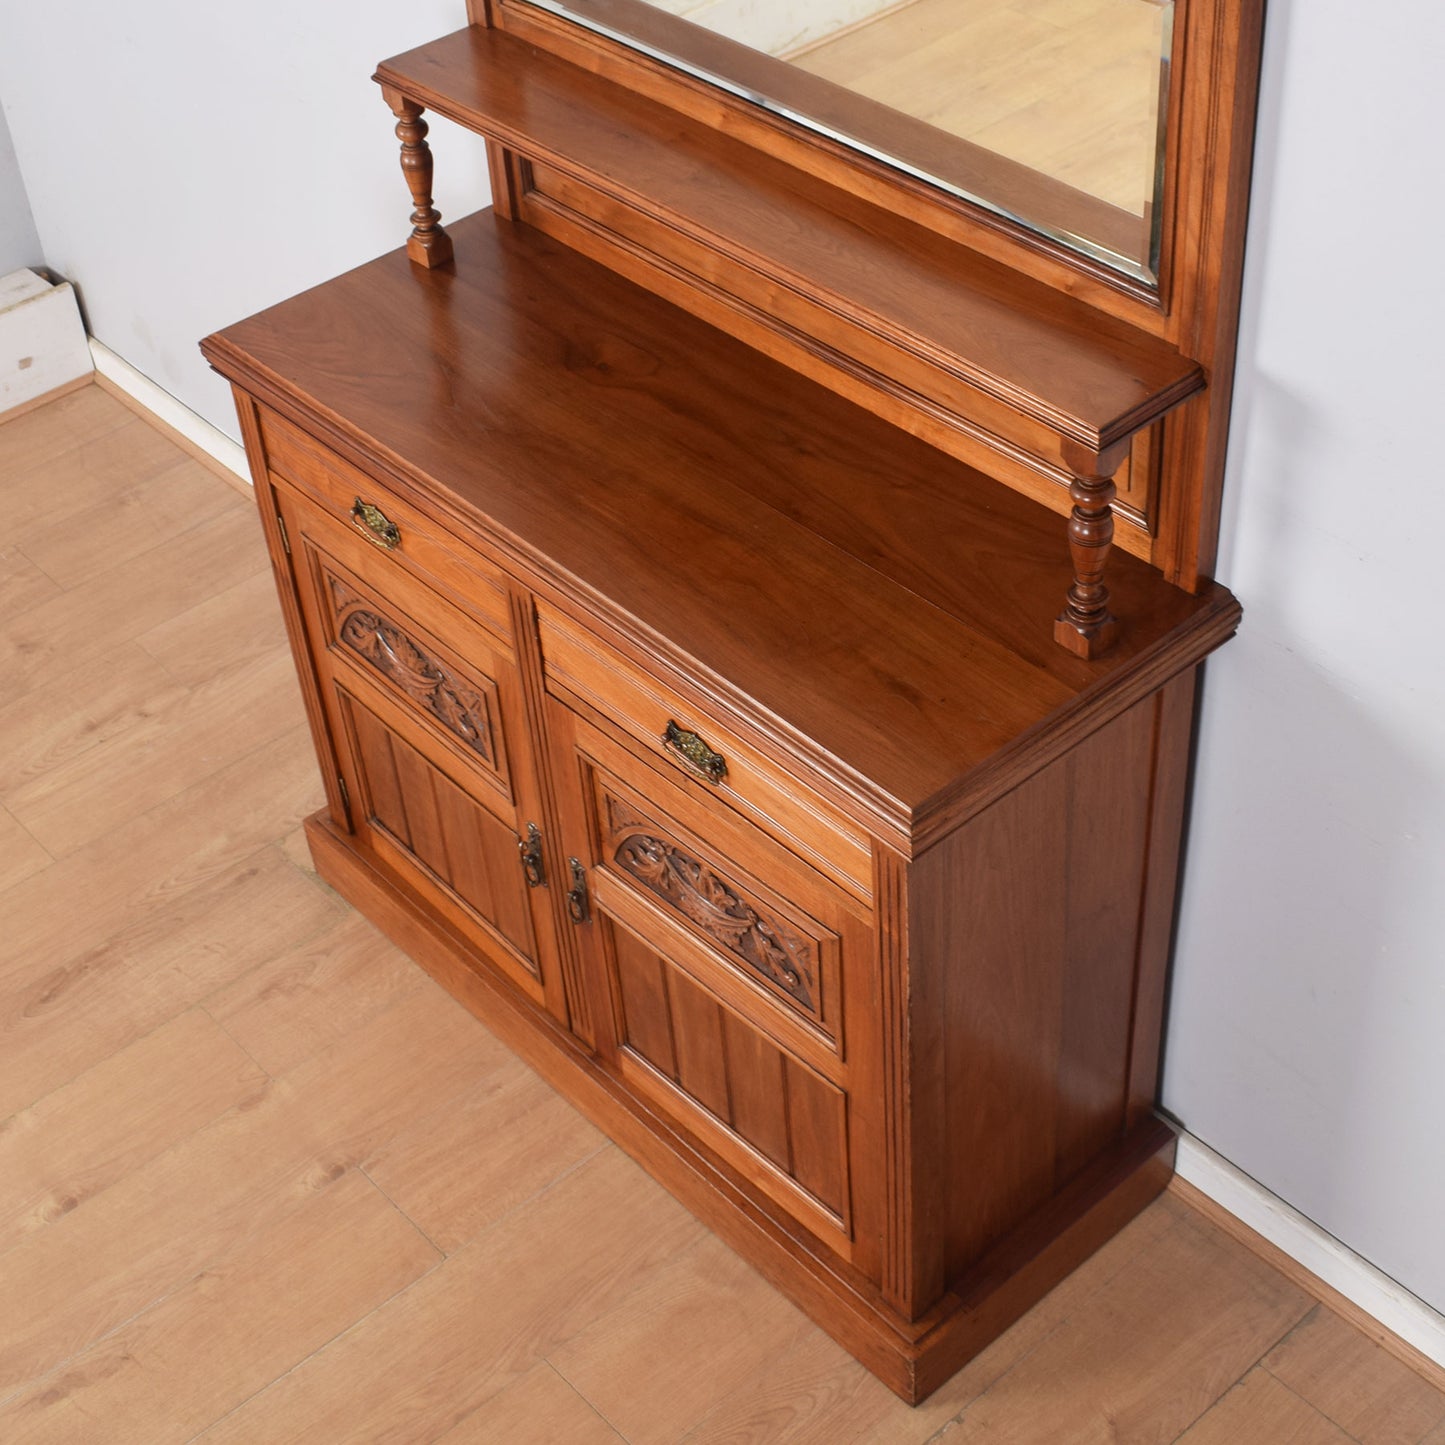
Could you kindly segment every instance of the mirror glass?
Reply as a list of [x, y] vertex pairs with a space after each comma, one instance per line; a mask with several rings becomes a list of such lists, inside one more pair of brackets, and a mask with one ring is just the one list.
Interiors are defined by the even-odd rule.
[[1175, 0], [600, 0], [528, 0], [709, 81], [1148, 283], [1157, 278], [1165, 129]]

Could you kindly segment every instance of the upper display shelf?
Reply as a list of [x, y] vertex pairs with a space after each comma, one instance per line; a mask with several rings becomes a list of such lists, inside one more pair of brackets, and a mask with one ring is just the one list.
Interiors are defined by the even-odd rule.
[[[1137, 435], [1205, 387], [1203, 370], [1168, 341], [1107, 317], [1005, 266], [967, 255], [923, 230], [752, 151], [737, 140], [494, 29], [474, 26], [385, 62], [375, 73], [395, 113], [414, 204], [413, 258], [430, 267], [449, 263], [453, 252], [431, 198], [431, 161], [420, 111], [431, 109], [489, 138], [521, 163], [504, 165], [503, 210], [582, 237], [609, 210], [624, 228], [626, 211], [645, 214], [689, 247], [693, 299], [765, 325], [793, 350], [803, 338], [827, 332], [835, 353], [866, 364], [873, 395], [898, 410], [900, 382], [919, 400], [925, 387], [939, 418], [965, 435], [1028, 452], [1068, 477], [1069, 543], [1076, 573], [1055, 626], [1055, 640], [1080, 656], [1095, 657], [1112, 646], [1118, 631], [1103, 576], [1114, 538], [1115, 479]], [[676, 261], [652, 250], [653, 281], [662, 290], [679, 275]], [[703, 272], [721, 262], [730, 271], [727, 289], [717, 287]], [[814, 297], [793, 315], [786, 292]], [[626, 243], [634, 262], [640, 258], [636, 238]]]
[[[1060, 195], [1121, 213], [1120, 192], [1090, 191], [1041, 168], [887, 105], [871, 79], [865, 95], [641, 0], [467, 0], [469, 29], [384, 63], [375, 75], [395, 116], [414, 207], [408, 253], [425, 267], [446, 266], [452, 249], [434, 204], [424, 111], [433, 110], [485, 135], [497, 213], [547, 233], [1005, 484], [1064, 514], [1075, 579], [1056, 624], [1055, 641], [1087, 658], [1109, 649], [1118, 633], [1104, 570], [1115, 541], [1190, 592], [1206, 587], [1214, 559], [1229, 410], [1264, 0], [1175, 0], [1150, 8], [1158, 24], [1151, 183], [1135, 195], [1150, 228], [1151, 283], [1041, 228]], [[816, 63], [846, 43], [880, 56], [883, 16], [868, 12], [848, 35], [798, 28], [767, 43]], [[1095, 15], [1144, 0], [1043, 0], [999, 18], [1015, 39], [1047, 17]], [[1112, 89], [1108, 65], [1062, 105], [1076, 119], [1080, 156], [1101, 150], [1091, 129]], [[1021, 187], [1014, 206], [979, 182], [976, 202], [929, 180], [970, 166]], [[839, 137], [862, 132], [818, 126], [832, 104], [899, 140], [869, 152]], [[795, 14], [790, 0], [713, 0], [710, 13]], [[908, 156], [907, 138], [925, 138], [932, 159], [911, 171], [881, 158]], [[918, 23], [939, 0], [912, 0], [891, 14]], [[951, 0], [957, 13], [995, 0]], [[900, 51], [899, 74], [920, 72]]]
[[[1199, 366], [1167, 342], [1095, 312], [1005, 268], [966, 254], [907, 222], [898, 221], [574, 65], [531, 50], [501, 31], [471, 27], [381, 63], [375, 78], [385, 86], [518, 152], [537, 167], [554, 168], [620, 197], [645, 195], [649, 206], [706, 235], [713, 252], [745, 258], [779, 287], [806, 280], [842, 296], [863, 312], [862, 330], [945, 367], [954, 382], [975, 389], [1029, 423], [1095, 453], [1114, 447], [1197, 391], [1205, 384]], [[1035, 431], [1019, 431], [1019, 443], [1043, 447]], [[1006, 430], [1009, 419], [999, 414], [992, 424]], [[547, 183], [533, 172], [533, 193]], [[909, 286], [898, 285], [905, 264]]]
[[1155, 286], [1159, 272], [1175, 0], [1067, 0], [1022, 8], [1012, 0], [538, 0], [524, 2], [622, 43], [1085, 255], [1137, 281]]

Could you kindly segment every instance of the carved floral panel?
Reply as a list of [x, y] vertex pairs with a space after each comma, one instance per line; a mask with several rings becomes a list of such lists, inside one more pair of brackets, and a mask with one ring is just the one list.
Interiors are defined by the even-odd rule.
[[495, 766], [487, 701], [398, 624], [380, 613], [336, 578], [330, 577], [339, 641], [481, 758]]
[[613, 863], [716, 944], [815, 1018], [821, 1017], [817, 944], [801, 936], [770, 909], [747, 897], [742, 889], [613, 796], [606, 797]]

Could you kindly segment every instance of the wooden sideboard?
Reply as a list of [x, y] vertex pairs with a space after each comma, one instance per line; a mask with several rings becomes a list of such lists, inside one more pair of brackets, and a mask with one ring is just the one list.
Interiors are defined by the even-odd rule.
[[[1238, 603], [1207, 579], [1184, 591], [1129, 545], [1114, 548], [1107, 582], [1118, 634], [1093, 658], [1056, 644], [1056, 620], [1072, 567], [1053, 470], [1088, 451], [1138, 458], [1137, 438], [1205, 385], [1199, 365], [1145, 336], [1066, 326], [1005, 451], [1040, 459], [1024, 485], [970, 465], [978, 444], [940, 445], [944, 403], [964, 414], [962, 383], [941, 383], [929, 425], [902, 426], [887, 407], [695, 303], [564, 227], [530, 224], [522, 193], [441, 232], [417, 158], [419, 109], [443, 94], [406, 56], [382, 72], [409, 156], [418, 231], [405, 248], [206, 339], [204, 354], [232, 383], [329, 802], [307, 825], [319, 871], [906, 1400], [927, 1395], [1153, 1197], [1172, 1168], [1173, 1133], [1153, 1110], [1199, 664], [1237, 628]], [[581, 181], [563, 183], [566, 110], [596, 79], [536, 51], [529, 100], [446, 91], [495, 142], [495, 176], [567, 198], [576, 229]], [[480, 24], [432, 54], [497, 88], [508, 72]], [[878, 349], [868, 383], [905, 371], [900, 339], [865, 328]], [[957, 293], [965, 312], [999, 294], [991, 271]], [[1035, 291], [1016, 289], [1012, 326], [1037, 327]], [[1063, 376], [1058, 356], [1098, 374]], [[658, 121], [634, 105], [635, 134]]]

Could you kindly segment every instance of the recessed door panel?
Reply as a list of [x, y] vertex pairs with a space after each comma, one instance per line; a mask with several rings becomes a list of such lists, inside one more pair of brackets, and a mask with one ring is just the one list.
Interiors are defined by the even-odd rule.
[[380, 834], [382, 844], [423, 870], [428, 881], [445, 889], [489, 933], [503, 940], [514, 963], [534, 977], [540, 977], [516, 834], [464, 792], [458, 785], [362, 704], [338, 688], [340, 707], [353, 740], [360, 790], [358, 800], [365, 824]]
[[[848, 1236], [847, 1102], [844, 1091], [796, 1059], [614, 920], [604, 920], [613, 961], [624, 1071], [634, 1084], [675, 1113], [684, 1101], [697, 1109], [683, 1109], [680, 1117], [736, 1162], [768, 1192], [809, 1226]], [[643, 1071], [632, 1066], [634, 1058], [649, 1066]]]
[[596, 725], [553, 698], [548, 705], [549, 732], [562, 806], [565, 849], [578, 863], [587, 902], [575, 932], [597, 1019], [599, 1054], [630, 1088], [725, 1168], [763, 1205], [872, 1278], [879, 1272], [884, 1200], [854, 1162], [877, 1154], [883, 1127], [878, 1049], [868, 1030], [855, 1037], [848, 999], [868, 996], [873, 955], [869, 913], [855, 898], [725, 806], [715, 810], [660, 771], [631, 738]]

